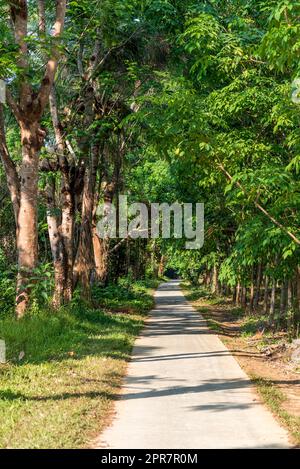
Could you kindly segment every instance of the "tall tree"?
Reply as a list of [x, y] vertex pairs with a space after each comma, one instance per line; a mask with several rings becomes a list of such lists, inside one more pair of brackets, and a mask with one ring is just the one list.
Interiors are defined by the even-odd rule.
[[[44, 75], [38, 87], [34, 87], [30, 80], [30, 68], [29, 35], [29, 6], [27, 0], [9, 0], [11, 22], [16, 46], [18, 47], [18, 84], [15, 98], [7, 86], [7, 101], [19, 125], [22, 150], [22, 160], [19, 172], [19, 187], [17, 192], [17, 183], [14, 173], [14, 183], [11, 182], [12, 172], [12, 163], [5, 166], [6, 173], [12, 198], [18, 198], [18, 204], [14, 203], [17, 225], [18, 274], [16, 302], [16, 313], [18, 318], [23, 316], [29, 303], [31, 279], [38, 262], [37, 200], [38, 196], [38, 186], [39, 152], [44, 142], [45, 132], [41, 125], [42, 116], [47, 105], [50, 93], [55, 77], [60, 52], [58, 40], [63, 30], [66, 7], [66, 0], [57, 0], [56, 5], [56, 12], [54, 25], [51, 33], [52, 38], [48, 61], [44, 67]], [[6, 144], [2, 141], [2, 146]]]

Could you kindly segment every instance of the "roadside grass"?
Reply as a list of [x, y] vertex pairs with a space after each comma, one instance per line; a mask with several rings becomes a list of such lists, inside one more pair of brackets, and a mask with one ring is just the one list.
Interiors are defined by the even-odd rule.
[[186, 282], [181, 285], [183, 290], [184, 290], [186, 298], [190, 301], [206, 300], [205, 301], [205, 303], [211, 305], [216, 305], [224, 303], [224, 298], [220, 296], [215, 295], [203, 286], [193, 286], [187, 282]]
[[286, 399], [285, 395], [270, 381], [258, 376], [254, 375], [250, 375], [251, 379], [254, 383], [258, 392], [266, 404], [269, 408], [279, 419], [281, 423], [285, 425], [293, 437], [298, 448], [300, 445], [300, 417], [292, 415], [283, 408], [283, 404], [285, 403]]
[[[206, 322], [209, 328], [214, 331], [218, 333], [222, 332], [222, 328], [220, 324], [216, 321], [208, 318], [206, 318]], [[201, 314], [203, 312], [202, 308], [201, 310]]]
[[5, 339], [7, 350], [7, 363], [0, 366], [0, 448], [75, 448], [86, 447], [93, 438], [98, 435], [107, 422], [131, 353], [134, 340], [143, 325], [145, 314], [153, 305], [152, 289], [157, 286], [157, 282], [137, 282], [130, 285], [109, 286], [100, 292], [95, 291], [95, 303], [101, 304], [93, 309], [82, 304], [67, 309], [63, 309], [57, 313], [42, 311], [30, 315], [19, 321], [7, 316], [0, 320], [0, 339]]

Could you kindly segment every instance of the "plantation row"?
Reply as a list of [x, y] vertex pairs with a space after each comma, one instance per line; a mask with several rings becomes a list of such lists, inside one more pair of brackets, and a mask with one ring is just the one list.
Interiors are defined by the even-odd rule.
[[[1, 202], [0, 261], [1, 302], [4, 311], [12, 312], [16, 303], [16, 315], [20, 318], [33, 308], [46, 307], [58, 309], [81, 298], [90, 303], [94, 300], [93, 290], [127, 276], [130, 280], [161, 275], [169, 268], [183, 277], [212, 285], [212, 291], [230, 293], [235, 302], [252, 313], [267, 315], [269, 326], [283, 327], [297, 333], [300, 313], [299, 258], [299, 147], [300, 143], [298, 94], [299, 2], [285, 0], [280, 2], [255, 0], [231, 2], [219, 0], [210, 1], [146, 0], [65, 2], [13, 0], [1, 3], [1, 38], [0, 78], [6, 83], [6, 103], [0, 105]], [[100, 239], [97, 233], [98, 203], [116, 203], [121, 194], [127, 194], [129, 203], [205, 203], [205, 241], [202, 249], [185, 250], [185, 239]]]

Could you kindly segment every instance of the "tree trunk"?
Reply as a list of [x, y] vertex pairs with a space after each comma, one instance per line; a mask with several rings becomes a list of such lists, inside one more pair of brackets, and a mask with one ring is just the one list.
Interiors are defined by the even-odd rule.
[[264, 297], [263, 308], [264, 314], [267, 314], [268, 310], [269, 302], [269, 278], [266, 274], [265, 278], [264, 289]]
[[239, 306], [240, 304], [241, 287], [240, 282], [239, 281], [236, 288], [236, 306]]
[[254, 267], [252, 267], [251, 279], [250, 292], [249, 309], [250, 313], [253, 313], [254, 301], [254, 297], [255, 293], [254, 288]]
[[262, 265], [260, 262], [258, 265], [257, 271], [256, 290], [253, 304], [254, 310], [257, 310], [260, 299], [260, 292], [262, 277]]
[[287, 280], [284, 280], [282, 283], [281, 289], [280, 300], [280, 320], [284, 319], [286, 311], [287, 292], [288, 284]]
[[[58, 113], [56, 95], [54, 87], [52, 87], [49, 98], [49, 102], [51, 115], [55, 137], [57, 151], [58, 163], [62, 176], [61, 199], [61, 223], [57, 230], [57, 233], [60, 239], [60, 245], [61, 249], [58, 257], [52, 251], [55, 274], [55, 282], [53, 304], [57, 309], [64, 303], [70, 302], [73, 292], [73, 249], [74, 227], [74, 192], [73, 187], [75, 182], [71, 180], [71, 170], [69, 162], [66, 155], [66, 148]], [[49, 238], [51, 234], [49, 230]]]
[[80, 236], [75, 265], [75, 270], [79, 280], [83, 288], [82, 292], [84, 297], [89, 300], [90, 298], [90, 281], [93, 269], [95, 268], [95, 259], [93, 247], [96, 240], [93, 239], [93, 231], [92, 223], [95, 198], [95, 192], [96, 180], [99, 158], [99, 146], [95, 144], [92, 148], [92, 155], [90, 164], [85, 173], [82, 206]]
[[18, 237], [17, 241], [18, 257], [18, 272], [17, 283], [16, 306], [16, 312], [17, 318], [21, 318], [24, 314], [29, 304], [31, 278], [37, 266], [38, 256], [37, 206], [38, 188], [38, 174], [39, 152], [41, 145], [40, 131], [38, 122], [30, 124], [21, 121], [22, 163], [20, 170], [20, 207], [18, 217]]
[[220, 293], [218, 291], [218, 267], [216, 263], [215, 262], [213, 269], [212, 289], [212, 293], [216, 294]]
[[160, 259], [159, 267], [158, 272], [158, 276], [161, 277], [163, 276], [165, 270], [166, 258], [163, 254]]
[[64, 280], [64, 302], [67, 303], [71, 301], [73, 292], [73, 274], [74, 252], [73, 243], [74, 245], [74, 224], [75, 208], [73, 186], [70, 180], [70, 170], [66, 168], [63, 172], [62, 202], [61, 234], [63, 246], [63, 258]]
[[243, 286], [242, 288], [241, 297], [241, 305], [243, 309], [246, 309], [247, 305], [247, 288]]
[[105, 284], [107, 283], [108, 276], [109, 270], [109, 245], [110, 247], [109, 239], [102, 239], [98, 236], [95, 228], [93, 228], [93, 244], [95, 260], [95, 264], [96, 278], [100, 283]]
[[209, 287], [211, 282], [211, 273], [208, 269], [206, 272], [205, 283], [206, 287]]
[[292, 282], [293, 281], [289, 280], [287, 286], [287, 328], [290, 333], [291, 331], [291, 329], [293, 325], [293, 295]]
[[236, 304], [237, 296], [237, 289], [236, 284], [233, 288], [232, 295], [232, 301], [235, 305]]
[[276, 281], [277, 280], [273, 279], [272, 286], [271, 295], [270, 308], [269, 312], [270, 316], [270, 320], [271, 322], [274, 318], [275, 308], [275, 304], [276, 286]]
[[300, 266], [298, 266], [297, 269], [296, 280], [297, 278], [296, 283], [297, 301], [297, 305], [298, 313], [300, 313]]
[[[18, 101], [15, 101], [8, 89], [7, 92], [7, 101], [20, 127], [22, 152], [22, 162], [19, 174], [20, 178], [20, 200], [17, 221], [17, 230], [18, 270], [16, 300], [16, 318], [21, 318], [24, 314], [29, 303], [33, 273], [37, 265], [38, 257], [37, 206], [38, 186], [39, 152], [44, 140], [45, 134], [40, 127], [41, 119], [48, 101], [50, 92], [56, 73], [60, 50], [57, 46], [53, 45], [50, 55], [44, 69], [44, 74], [37, 92], [28, 80], [31, 75], [28, 45], [28, 31], [29, 19], [28, 2], [24, 1], [10, 2], [10, 13], [15, 39], [15, 44], [18, 49], [17, 64], [22, 74], [19, 86], [19, 92]], [[58, 0], [54, 3], [56, 8], [55, 20], [52, 33], [57, 40], [63, 31], [66, 7], [66, 0]], [[39, 29], [43, 31], [44, 25], [39, 22]], [[40, 8], [40, 15], [44, 17], [44, 11]]]
[[55, 309], [57, 309], [63, 304], [64, 285], [65, 279], [63, 261], [63, 249], [60, 231], [60, 226], [57, 214], [56, 213], [57, 209], [56, 204], [56, 191], [55, 176], [50, 176], [49, 179], [46, 190], [47, 204], [47, 219], [49, 238], [53, 260], [54, 272], [54, 292], [52, 304]]
[[10, 156], [7, 146], [5, 132], [3, 110], [3, 106], [4, 105], [0, 104], [0, 155], [6, 176], [7, 184], [10, 194], [12, 205], [13, 207], [16, 226], [16, 238], [18, 235], [18, 228], [17, 230], [18, 222], [18, 218], [20, 202], [20, 185], [16, 167], [13, 161]]

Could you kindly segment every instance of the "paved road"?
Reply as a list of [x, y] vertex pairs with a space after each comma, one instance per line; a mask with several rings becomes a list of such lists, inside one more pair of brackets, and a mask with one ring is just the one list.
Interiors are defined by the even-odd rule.
[[196, 449], [207, 448], [284, 448], [289, 447], [287, 434], [258, 400], [249, 380], [236, 361], [219, 339], [208, 330], [204, 320], [186, 301], [180, 289], [178, 281], [171, 281], [160, 286], [156, 294], [157, 306], [151, 313], [143, 333], [136, 343], [120, 399], [116, 405], [116, 414], [111, 426], [101, 436], [97, 446], [101, 447], [126, 449], [135, 448], [157, 449], [168, 448]]

